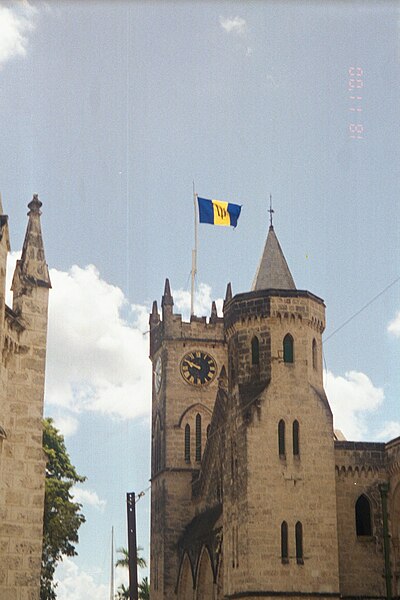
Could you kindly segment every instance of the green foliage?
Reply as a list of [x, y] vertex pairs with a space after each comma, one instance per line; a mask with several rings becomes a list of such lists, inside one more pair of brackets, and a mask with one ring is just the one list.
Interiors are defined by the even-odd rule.
[[[138, 585], [138, 594], [139, 600], [150, 600], [150, 588], [148, 579], [146, 576]], [[129, 568], [129, 551], [125, 548], [121, 547], [116, 550], [122, 555], [117, 561], [115, 565]], [[115, 596], [116, 600], [129, 600], [129, 586], [127, 587], [122, 583], [118, 588]], [[137, 548], [137, 566], [144, 569], [147, 565], [146, 560], [138, 554], [144, 549], [139, 545]]]
[[129, 600], [129, 587], [127, 587], [123, 584], [122, 584], [118, 587], [117, 591], [116, 596], [115, 595], [116, 600]]
[[147, 577], [144, 577], [138, 586], [138, 592], [139, 600], [150, 600], [150, 585]]
[[85, 522], [85, 517], [80, 512], [82, 505], [72, 501], [71, 488], [76, 483], [85, 481], [85, 477], [78, 475], [75, 468], [71, 463], [65, 445], [63, 437], [54, 426], [52, 418], [44, 419], [43, 441], [43, 448], [47, 457], [45, 489], [44, 524], [40, 600], [56, 600], [55, 585], [53, 581], [54, 573], [57, 565], [63, 555], [70, 556], [76, 555], [75, 545], [78, 541], [78, 530], [81, 524]]
[[[115, 566], [117, 567], [120, 566], [124, 567], [129, 568], [129, 554], [128, 549], [121, 547], [116, 550], [123, 556], [118, 559]], [[145, 568], [147, 565], [146, 561], [140, 554], [143, 550], [142, 546], [137, 546], [137, 566], [140, 568]]]

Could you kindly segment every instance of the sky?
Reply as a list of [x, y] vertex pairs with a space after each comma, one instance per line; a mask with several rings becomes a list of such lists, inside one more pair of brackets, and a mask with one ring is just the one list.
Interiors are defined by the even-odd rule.
[[[399, 2], [306, 1], [198, 2], [186, 1], [0, 2], [0, 189], [10, 228], [9, 280], [24, 238], [28, 202], [36, 192], [43, 203], [42, 228], [53, 288], [50, 295], [45, 414], [52, 417], [64, 435], [73, 464], [88, 480], [74, 489], [75, 499], [82, 503], [87, 522], [81, 527], [77, 558], [66, 558], [57, 572], [59, 600], [109, 599], [111, 526], [118, 546], [126, 546], [126, 491], [145, 492], [137, 504], [138, 541], [149, 558], [149, 505], [151, 366], [148, 357], [148, 314], [154, 299], [160, 302], [166, 276], [170, 278], [176, 311], [189, 315], [191, 254], [193, 243], [193, 181], [197, 194], [243, 205], [237, 229], [200, 225], [195, 314], [208, 316], [214, 299], [220, 310], [228, 281], [235, 293], [249, 291], [267, 234], [269, 197], [272, 193], [275, 229], [298, 289], [306, 289], [326, 300], [327, 326], [324, 336], [325, 385], [336, 425], [349, 440], [385, 441], [400, 435], [400, 217], [400, 129]], [[126, 574], [117, 569], [117, 582], [126, 581]]]

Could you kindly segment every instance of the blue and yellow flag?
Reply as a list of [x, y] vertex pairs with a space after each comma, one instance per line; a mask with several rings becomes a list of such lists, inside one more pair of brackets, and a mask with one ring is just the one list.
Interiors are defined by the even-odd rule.
[[216, 225], [236, 227], [241, 210], [241, 206], [223, 201], [212, 199], [213, 200], [198, 197], [199, 217], [200, 223], [206, 223]]

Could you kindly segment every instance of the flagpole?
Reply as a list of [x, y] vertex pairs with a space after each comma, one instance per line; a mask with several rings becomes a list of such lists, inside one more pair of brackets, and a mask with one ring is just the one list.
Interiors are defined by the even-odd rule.
[[192, 259], [191, 282], [191, 316], [194, 315], [194, 305], [195, 283], [195, 279], [197, 272], [197, 257], [198, 235], [197, 213], [196, 204], [197, 195], [195, 192], [195, 185], [193, 180], [193, 191], [194, 213], [194, 248], [192, 251]]

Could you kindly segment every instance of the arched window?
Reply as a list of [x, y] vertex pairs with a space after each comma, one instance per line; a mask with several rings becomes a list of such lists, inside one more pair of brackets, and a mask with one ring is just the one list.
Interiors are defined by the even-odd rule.
[[278, 442], [279, 454], [281, 458], [286, 456], [285, 455], [285, 424], [284, 420], [280, 420], [278, 426]]
[[288, 334], [284, 337], [283, 344], [283, 358], [285, 363], [293, 363], [294, 361], [294, 346], [293, 337], [289, 334]]
[[188, 423], [185, 427], [184, 449], [185, 459], [188, 464], [190, 461], [190, 426]]
[[317, 367], [317, 344], [315, 339], [314, 337], [312, 344], [312, 361], [313, 367], [316, 371]]
[[196, 442], [195, 451], [196, 461], [199, 462], [201, 461], [201, 454], [202, 450], [201, 445], [201, 415], [197, 413], [195, 422], [196, 428]]
[[286, 521], [283, 521], [281, 525], [281, 557], [282, 563], [286, 563], [285, 564], [289, 562], [288, 543], [288, 526]]
[[303, 531], [301, 522], [297, 522], [295, 526], [295, 531], [296, 553], [296, 558], [297, 564], [304, 564], [303, 555]]
[[356, 530], [357, 536], [372, 536], [372, 531], [371, 508], [369, 500], [363, 493], [358, 499], [355, 506]]
[[259, 342], [258, 337], [254, 336], [251, 342], [252, 365], [259, 365]]
[[296, 419], [293, 423], [293, 455], [297, 457], [298, 457], [300, 453], [299, 450], [299, 423]]
[[160, 424], [158, 416], [156, 418], [155, 432], [154, 441], [154, 466], [156, 474], [161, 468], [161, 431]]

